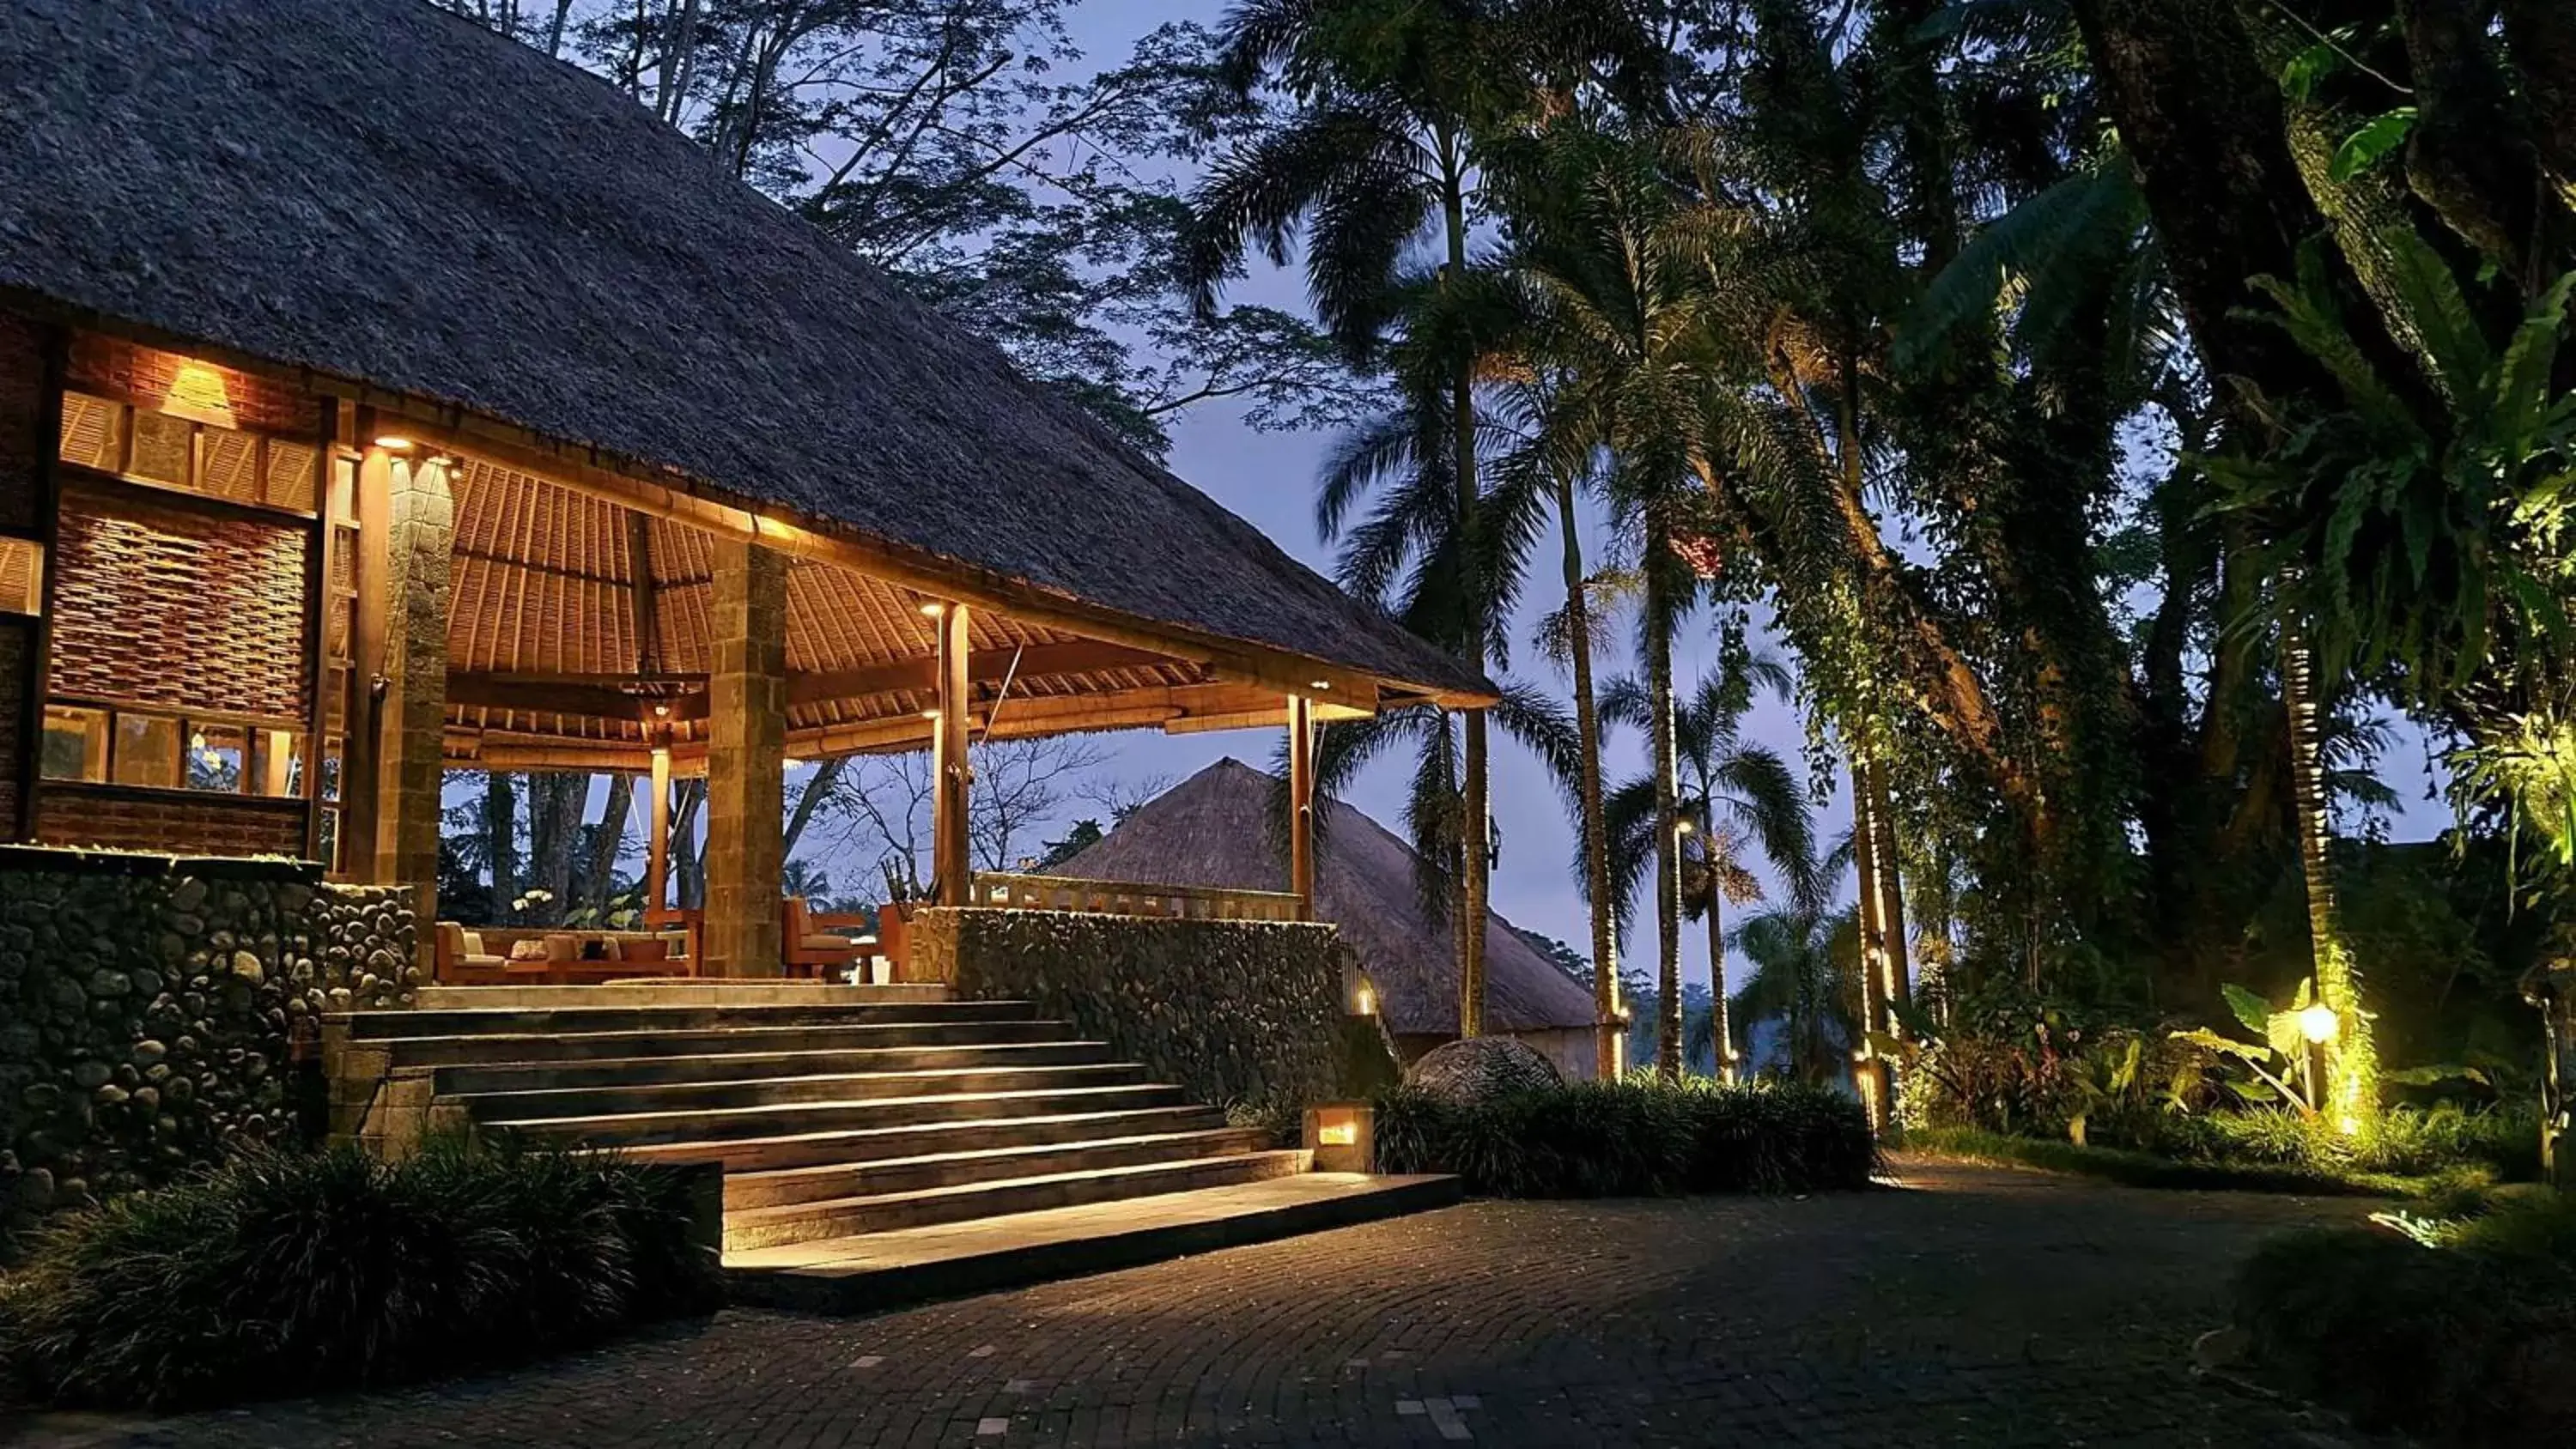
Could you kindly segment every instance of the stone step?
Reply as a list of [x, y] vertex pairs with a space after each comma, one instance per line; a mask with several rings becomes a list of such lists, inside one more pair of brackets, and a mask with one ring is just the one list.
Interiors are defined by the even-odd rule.
[[963, 1047], [1062, 1042], [1074, 1033], [1066, 1023], [1037, 1020], [969, 1020], [940, 1022], [905, 1021], [601, 1031], [536, 1034], [419, 1035], [381, 1039], [399, 1066], [530, 1065], [599, 1060], [946, 1046]]
[[[772, 1247], [726, 1252], [728, 1295], [735, 1304], [843, 1314], [862, 1314], [1036, 1282], [1115, 1270], [1192, 1254], [1449, 1206], [1461, 1200], [1459, 1180], [1446, 1176], [1384, 1177], [1308, 1172], [1254, 1183]], [[1328, 1239], [1315, 1244], [1317, 1273], [1328, 1276], [1333, 1246]]]
[[442, 1098], [463, 1105], [477, 1120], [523, 1122], [536, 1119], [621, 1117], [644, 1114], [921, 1099], [947, 1096], [1034, 1093], [1142, 1082], [1145, 1071], [1132, 1063], [1096, 1062], [1070, 1065], [1012, 1065], [806, 1076], [766, 1076], [703, 1082], [633, 1082], [616, 1085], [496, 1092], [440, 1093]]
[[857, 1197], [831, 1199], [725, 1212], [723, 1241], [728, 1252], [958, 1222], [1261, 1181], [1305, 1172], [1311, 1159], [1304, 1151], [1276, 1150], [1172, 1161], [1159, 1161]]
[[419, 989], [417, 1007], [432, 1010], [485, 1008], [538, 1009], [651, 1006], [751, 1006], [918, 1003], [948, 1000], [951, 989], [939, 984], [851, 985], [805, 981], [764, 981], [681, 978], [636, 980], [570, 985], [425, 986]]
[[1133, 1135], [1185, 1133], [1225, 1129], [1225, 1117], [1213, 1107], [1184, 1104], [990, 1118], [971, 1118], [896, 1126], [884, 1125], [716, 1140], [682, 1139], [627, 1147], [628, 1155], [643, 1161], [715, 1161], [734, 1174], [823, 1166], [841, 1167], [904, 1158], [966, 1154], [1015, 1148], [1052, 1146]]
[[483, 1118], [484, 1126], [552, 1140], [620, 1147], [643, 1144], [769, 1137], [863, 1127], [890, 1127], [1181, 1104], [1181, 1089], [1160, 1084], [1127, 1084], [1018, 1092], [950, 1093], [904, 1098], [785, 1103], [762, 1106], [517, 1119]]
[[705, 1006], [675, 1005], [619, 1006], [571, 1006], [528, 1009], [490, 1008], [383, 1010], [332, 1014], [327, 1021], [345, 1025], [353, 1038], [363, 1040], [489, 1034], [534, 1035], [581, 1032], [713, 1030], [727, 1027], [907, 1023], [1024, 1021], [1037, 1015], [1027, 1002], [946, 1000], [910, 1002], [851, 1002], [798, 1005]]
[[785, 1169], [731, 1172], [724, 1183], [724, 1204], [729, 1212], [846, 1198], [869, 1197], [986, 1182], [1258, 1152], [1275, 1145], [1274, 1134], [1264, 1128], [1222, 1128], [1153, 1133], [953, 1151], [869, 1161], [839, 1160]]
[[435, 1090], [444, 1095], [746, 1080], [752, 1078], [781, 1079], [921, 1070], [1098, 1064], [1109, 1059], [1104, 1043], [1072, 1041], [1034, 1041], [781, 1051], [713, 1051], [707, 1054], [610, 1057], [567, 1062], [515, 1060], [485, 1065], [443, 1065], [434, 1073]]

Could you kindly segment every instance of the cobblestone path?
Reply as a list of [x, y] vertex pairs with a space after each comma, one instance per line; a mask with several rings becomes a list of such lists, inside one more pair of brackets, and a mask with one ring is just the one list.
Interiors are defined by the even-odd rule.
[[42, 1418], [0, 1441], [101, 1449], [296, 1449], [482, 1445], [839, 1449], [843, 1446], [1486, 1445], [2332, 1445], [2352, 1442], [2292, 1406], [2192, 1376], [2189, 1342], [2222, 1320], [2225, 1279], [2262, 1234], [2297, 1223], [2359, 1216], [2362, 1204], [2248, 1195], [2143, 1192], [2033, 1174], [1907, 1163], [1904, 1190], [1798, 1199], [1471, 1204], [1442, 1212], [862, 1320], [739, 1311], [516, 1372], [393, 1392], [163, 1420]]

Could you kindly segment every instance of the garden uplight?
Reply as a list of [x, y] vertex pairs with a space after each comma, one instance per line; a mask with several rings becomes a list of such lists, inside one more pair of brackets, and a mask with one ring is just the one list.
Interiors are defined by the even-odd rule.
[[2339, 1031], [2339, 1018], [2334, 1009], [2321, 1002], [2303, 1009], [2298, 1015], [2298, 1024], [2305, 1039], [2312, 1044], [2323, 1044], [2333, 1040]]

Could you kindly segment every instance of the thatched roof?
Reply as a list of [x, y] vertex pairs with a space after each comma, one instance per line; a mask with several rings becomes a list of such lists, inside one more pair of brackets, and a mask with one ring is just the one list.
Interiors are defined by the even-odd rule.
[[1076, 407], [1020, 377], [997, 350], [952, 328], [813, 228], [715, 169], [697, 148], [593, 76], [414, 0], [0, 0], [0, 107], [13, 123], [0, 157], [0, 297], [75, 320], [95, 318], [146, 340], [297, 369], [399, 400], [512, 426], [640, 477], [887, 548], [904, 558], [1215, 640], [1241, 641], [1417, 689], [1483, 695], [1485, 682], [1296, 563], [1256, 530], [1123, 444]]
[[[1370, 817], [1339, 801], [1318, 800], [1317, 915], [1339, 927], [1378, 986], [1388, 1027], [1399, 1034], [1455, 1034], [1458, 1022], [1455, 953], [1450, 928], [1425, 916], [1414, 888], [1414, 851]], [[1162, 885], [1192, 884], [1275, 891], [1287, 889], [1287, 865], [1269, 825], [1277, 778], [1226, 757], [1138, 809], [1098, 843], [1051, 870], [1051, 874]], [[1590, 1027], [1595, 1015], [1590, 993], [1534, 950], [1499, 914], [1487, 913], [1488, 1024], [1502, 1031]]]

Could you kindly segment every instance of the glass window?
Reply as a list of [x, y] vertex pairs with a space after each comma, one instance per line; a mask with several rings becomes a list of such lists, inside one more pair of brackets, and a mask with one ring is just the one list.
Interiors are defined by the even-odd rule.
[[134, 713], [120, 713], [116, 716], [112, 779], [119, 784], [175, 788], [182, 784], [182, 731], [177, 718]]
[[242, 792], [249, 753], [248, 732], [241, 727], [200, 723], [190, 732], [185, 775], [187, 788], [236, 794]]
[[327, 739], [321, 767], [320, 796], [323, 801], [335, 803], [341, 801], [342, 763], [345, 745], [341, 738], [334, 736]]
[[291, 729], [260, 727], [252, 731], [254, 750], [252, 793], [270, 797], [299, 798], [303, 791], [304, 759], [303, 732]]
[[109, 728], [106, 710], [50, 705], [45, 710], [41, 775], [51, 779], [99, 782], [107, 777]]

